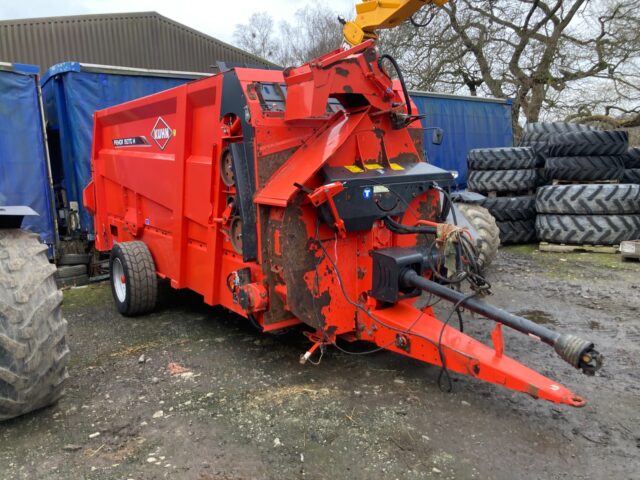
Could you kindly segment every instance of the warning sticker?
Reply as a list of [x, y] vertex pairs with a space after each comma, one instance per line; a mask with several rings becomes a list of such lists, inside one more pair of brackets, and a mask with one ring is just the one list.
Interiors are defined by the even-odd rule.
[[352, 173], [363, 173], [364, 171], [363, 169], [355, 165], [348, 165], [350, 166], [345, 166], [346, 169]]
[[368, 170], [380, 170], [384, 168], [381, 165], [377, 164], [365, 164], [365, 168]]

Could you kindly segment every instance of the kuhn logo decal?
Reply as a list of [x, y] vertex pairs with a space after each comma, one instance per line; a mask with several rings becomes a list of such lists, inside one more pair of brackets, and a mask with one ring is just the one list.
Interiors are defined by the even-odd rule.
[[172, 137], [175, 136], [175, 131], [171, 129], [167, 123], [160, 116], [154, 126], [151, 132], [151, 136], [161, 150], [164, 150]]

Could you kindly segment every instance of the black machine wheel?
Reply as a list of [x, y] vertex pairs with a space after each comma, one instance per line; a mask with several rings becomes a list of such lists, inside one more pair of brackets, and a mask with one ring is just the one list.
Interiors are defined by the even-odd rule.
[[110, 258], [110, 277], [113, 297], [120, 313], [125, 316], [134, 316], [148, 313], [156, 307], [158, 284], [155, 265], [149, 249], [144, 242], [137, 241], [114, 244]]
[[493, 217], [486, 208], [478, 205], [456, 203], [455, 206], [477, 233], [475, 240], [479, 255], [478, 260], [479, 265], [483, 268], [487, 268], [493, 261], [500, 245], [499, 230]]
[[242, 225], [242, 219], [238, 216], [236, 216], [231, 219], [229, 230], [229, 235], [231, 243], [236, 253], [241, 254], [243, 253]]
[[586, 125], [573, 123], [559, 122], [536, 122], [534, 123], [529, 123], [524, 127], [522, 137], [526, 141], [543, 141], [552, 135], [570, 133], [580, 131], [590, 131], [595, 129]]
[[517, 192], [535, 189], [539, 182], [539, 175], [537, 170], [533, 169], [526, 169], [522, 170], [497, 170], [473, 171], [469, 172], [467, 185], [469, 190], [480, 193], [484, 193], [493, 191], [500, 192]]
[[74, 265], [72, 266], [62, 266], [57, 269], [55, 276], [60, 279], [68, 278], [86, 274], [87, 272], [87, 265]]
[[545, 172], [545, 177], [549, 180], [590, 181], [617, 180], [621, 179], [624, 171], [623, 156], [591, 156], [587, 157], [579, 156], [574, 157], [550, 157], [546, 159]]
[[231, 151], [227, 148], [223, 153], [221, 159], [220, 168], [220, 172], [221, 178], [223, 182], [227, 187], [231, 187], [235, 186], [235, 176], [233, 168], [233, 157]]
[[540, 240], [553, 243], [608, 245], [615, 245], [622, 241], [640, 238], [640, 215], [544, 215], [538, 215], [536, 222], [536, 229]]
[[627, 131], [613, 130], [607, 131], [583, 131], [573, 132], [561, 135], [556, 135], [549, 139], [549, 156], [557, 157], [570, 156], [606, 156], [623, 155], [628, 149], [628, 135]]
[[91, 262], [91, 254], [63, 254], [57, 263], [59, 267], [60, 266], [87, 265]]
[[635, 168], [637, 169], [629, 169], [625, 170], [622, 177], [622, 181], [626, 183], [633, 184], [640, 184], [640, 168]]
[[623, 156], [624, 167], [627, 169], [640, 169], [640, 148], [636, 147], [629, 149]]
[[62, 278], [56, 278], [56, 282], [57, 286], [61, 289], [67, 287], [78, 287], [87, 285], [90, 283], [90, 279], [87, 274], [77, 275], [77, 276]]
[[497, 225], [500, 231], [500, 240], [503, 245], [516, 244], [524, 244], [533, 243], [537, 240], [535, 224], [535, 219], [533, 218], [528, 220], [508, 221], [497, 222]]
[[523, 147], [511, 147], [509, 148], [498, 148], [476, 149], [470, 151], [468, 155], [468, 166], [469, 170], [502, 170], [525, 169], [531, 169], [536, 167], [538, 163], [537, 156], [531, 148]]
[[554, 214], [588, 215], [601, 214], [625, 214], [640, 213], [640, 185], [626, 184], [587, 184], [583, 185], [570, 185], [548, 186], [540, 188], [537, 193], [536, 208], [539, 213]]
[[497, 221], [507, 221], [528, 220], [534, 218], [536, 215], [535, 201], [536, 197], [532, 195], [530, 196], [500, 197], [488, 197], [484, 200], [478, 203], [480, 205], [486, 208]]
[[67, 324], [61, 313], [62, 293], [57, 289], [54, 277], [55, 267], [48, 262], [47, 247], [39, 242], [37, 235], [21, 230], [0, 230], [0, 323], [0, 422], [55, 403], [63, 394], [64, 384], [67, 377], [67, 367], [69, 352], [66, 341]]

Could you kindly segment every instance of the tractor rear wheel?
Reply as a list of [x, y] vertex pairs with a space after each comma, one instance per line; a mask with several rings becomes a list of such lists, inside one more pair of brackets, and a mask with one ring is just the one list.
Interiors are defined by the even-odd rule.
[[496, 223], [495, 219], [487, 209], [478, 205], [456, 203], [455, 205], [471, 226], [473, 227], [477, 234], [474, 238], [478, 251], [478, 262], [482, 268], [487, 268], [493, 261], [500, 245], [500, 231]]
[[119, 312], [125, 316], [136, 316], [150, 312], [156, 307], [158, 284], [155, 265], [149, 249], [143, 241], [132, 241], [114, 245], [110, 258], [110, 274], [113, 297]]
[[67, 366], [69, 351], [66, 342], [67, 322], [63, 319], [61, 310], [62, 294], [57, 288], [54, 276], [56, 267], [48, 262], [47, 246], [40, 243], [37, 235], [21, 230], [0, 230], [0, 422], [53, 404], [62, 396], [64, 383], [68, 375]]

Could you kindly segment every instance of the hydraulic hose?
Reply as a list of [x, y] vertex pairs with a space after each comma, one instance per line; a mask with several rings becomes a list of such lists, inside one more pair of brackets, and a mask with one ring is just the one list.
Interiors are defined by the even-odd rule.
[[383, 69], [382, 63], [385, 59], [389, 61], [393, 66], [397, 74], [401, 84], [404, 97], [407, 108], [407, 113], [410, 117], [412, 114], [412, 108], [411, 101], [402, 72], [397, 62], [390, 54], [384, 54], [379, 57], [378, 63], [381, 69]]

